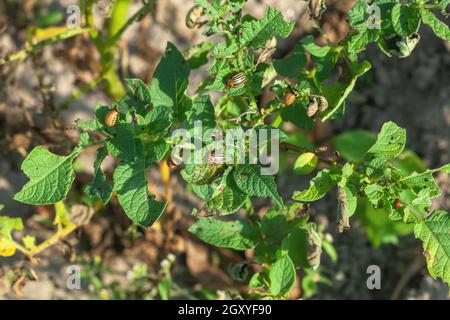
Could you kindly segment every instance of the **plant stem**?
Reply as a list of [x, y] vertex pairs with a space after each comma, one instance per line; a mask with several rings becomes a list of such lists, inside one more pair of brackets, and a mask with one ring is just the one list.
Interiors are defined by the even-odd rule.
[[0, 59], [0, 66], [8, 62], [25, 59], [28, 55], [39, 50], [48, 45], [51, 45], [61, 41], [78, 35], [85, 32], [90, 31], [86, 27], [81, 29], [75, 29], [67, 31], [52, 37], [48, 39], [43, 40], [29, 47], [12, 54], [4, 58]]

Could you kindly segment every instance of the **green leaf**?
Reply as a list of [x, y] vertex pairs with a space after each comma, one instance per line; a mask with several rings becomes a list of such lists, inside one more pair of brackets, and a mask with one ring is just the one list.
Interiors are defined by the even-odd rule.
[[144, 141], [143, 145], [144, 145], [146, 164], [149, 165], [152, 163], [160, 161], [164, 158], [169, 151], [171, 146], [171, 145], [164, 140], [158, 140], [156, 141]]
[[297, 267], [307, 268], [310, 267], [307, 256], [308, 256], [308, 230], [301, 228], [292, 231], [288, 235], [282, 242], [282, 249], [286, 251], [294, 264]]
[[264, 279], [263, 274], [262, 274], [258, 272], [254, 274], [253, 274], [249, 281], [249, 288], [254, 288], [252, 289], [263, 287], [264, 285]]
[[223, 190], [220, 189], [216, 191], [206, 203], [206, 208], [209, 212], [220, 215], [224, 215], [231, 214], [235, 212], [243, 206], [247, 197], [246, 195], [238, 190], [236, 190], [227, 186], [223, 186]]
[[371, 132], [363, 130], [354, 130], [345, 132], [332, 138], [332, 144], [346, 160], [351, 161], [357, 162], [363, 159], [364, 156], [371, 147], [376, 141], [376, 135]]
[[358, 78], [364, 74], [371, 69], [371, 64], [365, 60], [361, 62], [349, 62], [348, 69], [351, 75], [351, 79], [347, 79], [343, 78], [333, 84], [329, 86], [325, 86], [321, 88], [323, 96], [328, 100], [329, 106], [328, 110], [321, 116], [322, 120], [326, 120], [332, 118], [333, 115], [338, 112], [348, 95], [352, 92]]
[[216, 179], [221, 176], [225, 169], [225, 164], [186, 164], [185, 168], [181, 172], [183, 179], [192, 184], [202, 185], [210, 183]]
[[373, 246], [378, 247], [383, 244], [394, 244], [398, 243], [398, 236], [405, 236], [411, 234], [414, 226], [411, 224], [407, 224], [402, 221], [393, 221], [389, 218], [387, 209], [375, 209], [371, 203], [366, 198], [358, 198], [358, 205], [356, 210], [356, 214], [367, 232], [367, 236]]
[[350, 26], [356, 27], [355, 26], [363, 24], [367, 24], [368, 18], [368, 7], [367, 3], [363, 0], [357, 0], [350, 10], [348, 14], [348, 18]]
[[426, 166], [423, 161], [423, 160], [410, 150], [405, 150], [401, 155], [393, 160], [392, 164], [399, 172], [403, 176], [407, 176], [415, 172], [422, 173], [427, 170]]
[[336, 50], [337, 51], [331, 51], [322, 58], [316, 58], [314, 59], [316, 63], [315, 66], [314, 78], [315, 82], [318, 86], [323, 82], [329, 79], [330, 75], [333, 71], [340, 56], [340, 52]]
[[14, 218], [6, 216], [0, 216], [0, 237], [8, 240], [12, 240], [12, 231], [16, 230], [17, 231], [22, 231], [24, 227], [23, 223], [21, 218]]
[[108, 150], [113, 156], [122, 160], [133, 162], [136, 157], [138, 144], [141, 148], [143, 143], [135, 138], [135, 131], [134, 127], [128, 124], [124, 123], [117, 123], [114, 128], [115, 132], [116, 131], [113, 137], [107, 140], [106, 145]]
[[11, 232], [15, 230], [19, 231], [23, 230], [23, 223], [21, 218], [13, 218], [5, 216], [0, 216], [0, 256], [8, 257], [14, 255], [16, 251], [16, 245], [13, 240]]
[[318, 162], [318, 158], [314, 153], [310, 152], [308, 152], [301, 154], [296, 160], [294, 166], [294, 173], [300, 175], [305, 175], [309, 174], [316, 169]]
[[416, 6], [410, 5], [412, 6], [407, 6], [400, 4], [402, 3], [398, 3], [392, 8], [391, 16], [392, 24], [396, 33], [401, 36], [408, 36], [418, 30], [420, 23], [420, 9]]
[[405, 146], [406, 140], [406, 130], [400, 127], [395, 123], [391, 121], [384, 124], [379, 134], [376, 142], [368, 151], [368, 153], [386, 157], [395, 157], [401, 154]]
[[326, 56], [329, 52], [332, 49], [328, 46], [319, 46], [314, 43], [314, 38], [311, 34], [302, 39], [300, 42], [305, 50], [309, 52], [312, 55], [316, 57], [322, 58]]
[[381, 199], [382, 199], [384, 191], [384, 188], [381, 186], [377, 184], [368, 184], [364, 189], [364, 191], [368, 199], [372, 204], [376, 206]]
[[416, 238], [420, 238], [423, 242], [424, 255], [425, 255], [429, 272], [434, 277], [439, 277], [441, 278], [450, 285], [450, 217], [449, 213], [439, 210], [441, 211], [435, 211], [426, 219], [416, 225], [414, 231]]
[[276, 261], [271, 267], [269, 275], [270, 281], [270, 292], [275, 296], [284, 296], [288, 294], [294, 283], [296, 278], [296, 274], [294, 265], [292, 261], [286, 253], [276, 260]]
[[136, 224], [145, 227], [149, 226], [155, 222], [161, 215], [165, 209], [166, 205], [166, 202], [160, 202], [155, 200], [153, 196], [148, 193], [146, 177], [146, 169], [144, 157], [140, 157], [134, 162], [122, 162], [116, 169], [114, 173], [114, 189], [116, 192], [120, 204], [129, 218]]
[[169, 131], [172, 126], [173, 122], [173, 112], [165, 106], [155, 106], [145, 117], [145, 119], [142, 124], [149, 134], [156, 136], [163, 136]]
[[222, 221], [212, 217], [200, 219], [187, 230], [194, 234], [205, 242], [220, 247], [231, 248], [237, 250], [244, 250], [253, 248], [256, 244], [251, 226], [238, 220], [232, 221]]
[[150, 89], [142, 80], [138, 79], [126, 79], [125, 82], [132, 97], [140, 104], [138, 108], [135, 103], [131, 104], [127, 104], [128, 106], [132, 106], [136, 108], [139, 114], [144, 115], [145, 113], [145, 106], [150, 105], [151, 101]]
[[159, 281], [157, 286], [159, 295], [160, 295], [161, 300], [169, 300], [170, 292], [170, 290], [172, 283], [170, 279], [164, 279], [160, 281]]
[[52, 204], [65, 198], [72, 185], [75, 176], [72, 164], [74, 158], [78, 156], [79, 150], [77, 147], [69, 156], [59, 156], [52, 153], [43, 147], [39, 146], [33, 149], [23, 162], [21, 168], [30, 179], [20, 192], [15, 195], [14, 199], [24, 203], [36, 205]]
[[[292, 225], [290, 221], [296, 218], [297, 214], [303, 210], [303, 204], [295, 202], [293, 203], [286, 204], [286, 206], [282, 208], [274, 207], [270, 208], [264, 215], [261, 222], [260, 231], [269, 242], [279, 242], [286, 236], [286, 232], [292, 230]], [[306, 216], [305, 221], [306, 223]]]
[[153, 106], [166, 106], [178, 112], [182, 107], [181, 102], [188, 85], [188, 79], [190, 71], [188, 65], [179, 51], [172, 43], [168, 42], [165, 52], [158, 66], [155, 71], [150, 87], [150, 92]]
[[193, 130], [195, 120], [196, 121], [201, 121], [202, 128], [203, 132], [208, 129], [212, 129], [216, 127], [215, 112], [214, 107], [208, 94], [203, 96], [196, 97], [193, 101], [192, 108], [188, 111], [186, 116], [187, 118], [186, 122], [187, 122], [188, 129]]
[[32, 236], [28, 235], [22, 238], [22, 242], [24, 243], [25, 248], [29, 250], [33, 250], [36, 249], [36, 238]]
[[445, 14], [446, 12], [447, 7], [450, 5], [450, 0], [438, 0], [438, 4], [441, 9], [442, 14]]
[[233, 177], [236, 184], [239, 189], [243, 192], [251, 196], [266, 197], [272, 198], [274, 202], [277, 206], [281, 207], [283, 206], [283, 202], [282, 198], [278, 194], [276, 185], [273, 176], [264, 176], [259, 173], [261, 168], [257, 165], [244, 164], [238, 166], [233, 173]]
[[184, 56], [188, 63], [190, 69], [193, 70], [197, 69], [204, 65], [208, 63], [208, 56], [211, 52], [215, 45], [215, 43], [211, 41], [205, 41], [198, 45], [195, 45], [187, 50], [184, 54]]
[[212, 183], [214, 184], [209, 184], [201, 185], [191, 184], [192, 190], [196, 195], [206, 201], [209, 200], [214, 193], [215, 189], [217, 186], [217, 184]]
[[309, 188], [300, 192], [298, 191], [293, 194], [293, 199], [299, 201], [311, 202], [319, 200], [335, 186], [337, 182], [338, 176], [333, 172], [328, 169], [323, 169], [311, 180]]
[[240, 40], [241, 45], [246, 46], [250, 46], [254, 48], [260, 48], [270, 39], [275, 36], [277, 36], [285, 38], [290, 34], [294, 27], [294, 23], [289, 23], [284, 20], [282, 13], [270, 7], [269, 6], [265, 17], [259, 20], [253, 19], [253, 18], [243, 22], [241, 29], [242, 34]]
[[94, 163], [94, 177], [91, 183], [86, 186], [85, 191], [87, 195], [94, 197], [98, 197], [102, 200], [103, 204], [107, 204], [111, 198], [112, 192], [112, 187], [108, 181], [107, 182], [106, 177], [101, 167], [102, 163], [108, 154], [107, 148], [103, 147], [97, 150], [97, 157]]
[[431, 27], [436, 35], [442, 39], [448, 41], [450, 41], [450, 32], [449, 28], [445, 23], [440, 20], [430, 11], [426, 9], [422, 9], [421, 13], [422, 15], [422, 20], [423, 22]]
[[441, 191], [435, 180], [431, 171], [427, 171], [419, 174], [414, 172], [414, 173], [408, 176], [401, 179], [399, 183], [410, 189], [412, 189], [417, 192], [422, 191], [420, 190], [428, 189], [431, 197], [436, 197], [440, 195]]
[[275, 69], [278, 74], [290, 78], [298, 78], [301, 74], [302, 71], [306, 65], [306, 57], [305, 52], [300, 42], [294, 48], [291, 54], [286, 59], [280, 60], [275, 60], [273, 63]]
[[308, 130], [312, 129], [314, 124], [313, 119], [307, 116], [306, 110], [306, 106], [302, 106], [305, 103], [297, 102], [292, 105], [284, 109], [281, 113], [281, 117], [283, 121], [289, 121], [299, 128], [304, 129], [308, 129]]
[[247, 195], [236, 188], [234, 182], [229, 175], [229, 170], [225, 172], [225, 173], [221, 179], [219, 184], [212, 187], [212, 194], [210, 194], [208, 198], [205, 206], [207, 210], [211, 213], [220, 215], [224, 215], [231, 214], [235, 212], [242, 207], [245, 202], [247, 198]]
[[70, 213], [63, 201], [59, 201], [54, 205], [55, 209], [55, 215], [53, 223], [53, 225], [57, 226], [58, 230], [60, 230], [71, 224], [70, 215]]
[[[351, 56], [356, 56], [357, 53], [365, 49], [368, 43], [375, 41], [380, 37], [381, 31], [379, 28], [375, 28], [369, 29], [368, 22], [372, 20], [371, 16], [372, 12], [369, 8], [369, 6], [366, 2], [362, 0], [358, 0], [354, 5], [349, 12], [348, 16], [350, 25], [357, 32], [350, 35], [348, 39], [347, 48]], [[386, 20], [382, 18], [381, 21]], [[376, 5], [380, 5], [378, 2]]]

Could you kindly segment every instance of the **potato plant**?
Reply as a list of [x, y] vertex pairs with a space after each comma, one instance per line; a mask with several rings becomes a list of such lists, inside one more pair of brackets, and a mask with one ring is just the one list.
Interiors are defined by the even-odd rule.
[[[333, 258], [336, 254], [330, 240], [310, 217], [311, 206], [331, 191], [337, 190], [336, 227], [340, 233], [348, 229], [353, 215], [364, 204], [393, 221], [401, 221], [412, 228], [416, 237], [422, 241], [429, 273], [450, 283], [450, 215], [443, 210], [429, 211], [433, 199], [442, 194], [433, 176], [438, 172], [450, 173], [450, 164], [443, 164], [440, 168], [406, 172], [398, 165], [407, 143], [407, 132], [392, 121], [380, 127], [377, 138], [367, 145], [346, 147], [358, 156], [323, 157], [321, 148], [313, 148], [292, 141], [283, 127], [288, 122], [301, 129], [311, 130], [317, 121], [331, 121], [345, 116], [347, 98], [358, 80], [371, 69], [370, 61], [362, 60], [360, 55], [370, 43], [375, 43], [384, 54], [395, 59], [409, 57], [420, 41], [418, 30], [421, 24], [430, 27], [438, 37], [450, 42], [450, 30], [437, 16], [445, 13], [449, 0], [391, 0], [357, 1], [348, 14], [349, 35], [338, 44], [319, 45], [312, 35], [299, 40], [289, 56], [283, 59], [272, 59], [277, 39], [289, 37], [295, 24], [286, 21], [278, 10], [269, 7], [261, 20], [241, 13], [245, 0], [197, 0], [185, 21], [190, 28], [202, 28], [205, 34], [221, 41], [205, 41], [183, 52], [169, 42], [149, 85], [138, 79], [124, 80], [128, 91], [120, 100], [110, 106], [96, 105], [94, 119], [76, 122], [82, 132], [78, 144], [69, 155], [57, 155], [40, 146], [33, 149], [23, 162], [22, 169], [30, 180], [14, 198], [18, 201], [32, 205], [57, 204], [57, 239], [66, 235], [84, 223], [71, 220], [63, 203], [71, 188], [75, 177], [73, 162], [86, 148], [98, 146], [92, 182], [84, 187], [85, 194], [95, 200], [96, 210], [116, 196], [124, 212], [134, 224], [148, 228], [164, 214], [167, 203], [158, 199], [148, 191], [147, 171], [152, 163], [168, 162], [176, 166], [188, 188], [204, 201], [204, 205], [191, 213], [197, 218], [189, 231], [210, 245], [242, 251], [253, 249], [254, 259], [231, 266], [229, 271], [234, 278], [248, 281], [247, 298], [286, 298], [296, 280], [298, 268], [304, 270], [303, 285], [307, 288], [309, 279], [320, 273], [320, 261], [323, 250]], [[296, 191], [288, 200], [278, 194], [275, 175], [265, 175], [260, 172], [267, 164], [259, 161], [238, 161], [235, 157], [231, 162], [177, 163], [172, 151], [181, 141], [171, 133], [180, 128], [193, 133], [199, 120], [202, 126], [200, 134], [209, 129], [229, 130], [235, 129], [276, 132], [280, 152], [298, 156], [293, 169], [297, 176], [291, 179], [304, 179], [303, 175], [315, 172], [306, 189]], [[11, 231], [23, 229], [22, 220], [1, 216], [0, 221], [0, 255], [13, 255], [17, 250], [32, 258], [46, 246], [36, 245], [33, 236], [22, 237], [23, 244], [13, 239]], [[199, 144], [192, 140], [184, 141], [181, 149], [216, 156], [209, 147], [215, 143], [205, 139]], [[193, 95], [187, 95], [190, 71], [207, 67], [208, 77], [196, 87]], [[110, 182], [101, 168], [102, 162], [108, 154], [121, 160]], [[257, 213], [253, 205], [256, 198], [269, 198], [274, 205], [262, 215]], [[319, 1], [312, 1], [316, 6], [311, 6], [311, 17], [319, 20], [323, 9]], [[266, 88], [273, 92], [273, 99], [262, 105], [259, 98]], [[245, 140], [239, 149], [249, 158], [253, 144]], [[256, 265], [259, 272], [249, 273], [248, 265]], [[263, 147], [274, 151], [269, 139]]]

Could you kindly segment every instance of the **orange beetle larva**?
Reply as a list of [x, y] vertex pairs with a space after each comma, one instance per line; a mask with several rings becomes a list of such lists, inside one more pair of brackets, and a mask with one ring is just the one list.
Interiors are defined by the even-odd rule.
[[287, 106], [292, 105], [296, 100], [297, 97], [295, 92], [293, 91], [289, 91], [285, 94], [283, 102]]
[[116, 108], [114, 108], [107, 112], [104, 119], [104, 124], [105, 122], [106, 126], [111, 127], [115, 125], [116, 124], [120, 113], [118, 109]]
[[396, 209], [401, 207], [402, 205], [402, 203], [400, 199], [396, 199], [394, 202], [393, 207], [396, 208]]
[[242, 85], [246, 82], [246, 77], [244, 73], [242, 72], [240, 72], [236, 74], [230, 79], [228, 79], [227, 84], [228, 87], [230, 88], [234, 88], [238, 87]]

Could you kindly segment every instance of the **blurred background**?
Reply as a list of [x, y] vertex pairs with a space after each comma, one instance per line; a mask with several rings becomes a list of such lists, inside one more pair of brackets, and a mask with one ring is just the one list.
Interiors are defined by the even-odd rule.
[[[32, 233], [39, 241], [52, 235], [54, 206], [27, 206], [11, 199], [27, 181], [19, 166], [34, 146], [44, 145], [57, 154], [67, 154], [77, 141], [78, 131], [72, 129], [75, 119], [91, 119], [96, 103], [110, 104], [121, 96], [120, 79], [137, 78], [149, 83], [167, 42], [171, 41], [182, 51], [205, 40], [201, 30], [186, 28], [185, 16], [193, 4], [193, 0], [155, 0], [151, 11], [129, 26], [109, 51], [105, 52], [87, 31], [14, 57], [9, 61], [2, 60], [37, 42], [51, 39], [66, 27], [70, 5], [78, 5], [77, 0], [2, 0], [0, 4], [0, 203], [5, 206], [1, 214], [24, 218], [26, 233]], [[13, 257], [0, 259], [0, 299], [53, 299], [121, 299], [164, 298], [164, 284], [171, 281], [170, 298], [215, 299], [236, 297], [246, 284], [230, 277], [229, 266], [251, 256], [251, 252], [239, 253], [206, 245], [186, 231], [195, 219], [189, 214], [202, 203], [187, 188], [175, 170], [169, 179], [172, 201], [162, 219], [149, 230], [132, 226], [115, 198], [87, 224], [40, 255], [38, 264], [32, 265], [18, 253]], [[420, 30], [421, 42], [408, 59], [388, 58], [373, 46], [363, 55], [374, 65], [368, 75], [361, 79], [347, 103], [347, 112], [343, 119], [316, 124], [314, 130], [306, 132], [287, 126], [286, 131], [309, 144], [337, 147], [364, 131], [377, 132], [390, 119], [406, 129], [408, 151], [401, 157], [406, 170], [417, 171], [425, 166], [435, 168], [450, 161], [450, 44], [438, 39], [423, 25]], [[352, 229], [337, 236], [334, 226], [337, 203], [335, 194], [330, 194], [312, 206], [312, 216], [333, 239], [337, 257], [323, 255], [320, 270], [315, 274], [301, 274], [290, 298], [337, 299], [448, 299], [448, 287], [441, 280], [434, 280], [428, 275], [419, 241], [415, 240], [410, 229], [386, 220], [381, 213], [364, 211], [352, 220]], [[244, 12], [262, 18], [268, 4], [280, 10], [287, 20], [297, 22], [291, 37], [278, 42], [275, 58], [285, 57], [303, 35], [313, 34], [323, 41], [310, 24], [304, 1], [298, 0], [249, 0]], [[111, 20], [130, 18], [143, 7], [141, 1], [115, 0], [123, 7], [122, 12], [111, 13], [111, 0], [98, 0], [95, 23], [99, 38], [106, 39], [115, 27]], [[344, 38], [348, 31], [346, 16], [354, 0], [329, 0], [320, 26], [335, 44]], [[77, 178], [68, 201], [69, 206], [83, 202], [82, 187], [92, 178], [96, 149], [89, 149], [76, 160]], [[282, 159], [282, 170], [277, 179], [280, 194], [287, 200], [294, 191], [307, 185], [309, 177], [293, 177], [289, 164], [296, 159]], [[450, 209], [450, 177], [441, 173], [436, 179], [444, 194], [433, 203], [433, 208]], [[82, 270], [82, 290], [67, 290], [65, 283], [69, 265], [79, 265]], [[366, 286], [368, 265], [379, 265], [382, 272], [382, 290], [368, 290]], [[149, 174], [150, 188], [161, 197], [169, 190], [164, 189], [159, 168], [156, 164]], [[190, 91], [206, 78], [206, 67], [191, 72]], [[109, 157], [104, 163], [104, 169], [110, 177], [117, 162]], [[257, 202], [257, 210], [267, 210], [270, 203]], [[268, 101], [270, 93], [267, 89], [261, 101]]]

